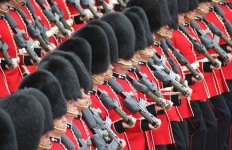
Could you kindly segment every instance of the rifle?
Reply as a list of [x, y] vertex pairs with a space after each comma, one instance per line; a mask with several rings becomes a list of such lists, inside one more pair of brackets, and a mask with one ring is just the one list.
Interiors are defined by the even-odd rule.
[[223, 61], [223, 62], [228, 63], [230, 61], [228, 55], [227, 57], [227, 53], [211, 39], [206, 35], [206, 33], [202, 31], [199, 25], [194, 21], [193, 20], [190, 24], [191, 27], [196, 30], [196, 31], [199, 36], [202, 43], [207, 49], [211, 49], [213, 48], [214, 50], [219, 56]]
[[1, 39], [1, 35], [0, 38], [0, 52], [1, 52], [3, 56], [5, 61], [6, 61], [7, 65], [11, 70], [12, 68], [13, 70], [14, 66], [13, 62], [7, 51], [8, 49], [8, 45], [7, 44], [2, 42]]
[[57, 3], [52, 0], [47, 0], [49, 4], [51, 7], [52, 12], [58, 14], [59, 15], [59, 19], [62, 23], [65, 28], [69, 30], [71, 30], [71, 28], [69, 24], [67, 22], [64, 17], [64, 14], [62, 10], [60, 9], [59, 8], [57, 4]]
[[111, 87], [116, 93], [120, 95], [124, 98], [123, 102], [124, 106], [134, 114], [138, 112], [153, 126], [158, 129], [159, 125], [156, 118], [149, 112], [145, 109], [145, 107], [144, 100], [140, 100], [139, 104], [135, 99], [133, 99], [126, 91], [125, 93], [121, 85], [118, 83], [112, 78], [108, 81], [108, 82]]
[[97, 13], [97, 9], [96, 11], [95, 8], [91, 5], [93, 4], [90, 4], [89, 0], [80, 0], [81, 4], [89, 9], [94, 16], [94, 18], [97, 18], [95, 19], [100, 18], [100, 16], [98, 12]]
[[169, 74], [169, 75], [161, 69], [159, 69], [155, 64], [154, 66], [153, 60], [149, 59], [148, 61], [148, 65], [154, 72], [155, 77], [161, 81], [165, 84], [168, 84], [166, 85], [170, 84], [179, 91], [185, 96], [187, 97], [191, 95], [190, 94], [188, 90], [187, 90], [185, 86], [176, 81], [175, 77], [172, 76], [172, 74]]
[[109, 13], [113, 11], [110, 9], [105, 1], [106, 0], [97, 0], [97, 2], [101, 4], [106, 14], [107, 13]]
[[78, 11], [79, 12], [81, 17], [85, 20], [89, 19], [88, 18], [87, 15], [84, 10], [80, 5], [80, 0], [66, 0], [67, 3], [74, 6]]
[[61, 143], [64, 144], [65, 147], [69, 150], [75, 150], [75, 144], [64, 134], [62, 134], [61, 139]]
[[[121, 144], [121, 142], [120, 140], [110, 128], [107, 127], [109, 126], [105, 124], [102, 120], [100, 116], [94, 112], [94, 111], [91, 107], [88, 109], [86, 109], [82, 111], [83, 119], [87, 125], [90, 129], [93, 134], [97, 136], [94, 136], [92, 142], [95, 147], [99, 149], [109, 149], [109, 150], [113, 149], [117, 149]], [[94, 137], [98, 137], [99, 139], [95, 139]], [[108, 136], [111, 138], [113, 139], [111, 140], [109, 139]], [[100, 143], [98, 143], [98, 140], [99, 140]], [[117, 142], [116, 140], [117, 138]], [[120, 145], [119, 144], [120, 142]]]
[[160, 106], [163, 108], [165, 108], [166, 104], [166, 103], [161, 100], [160, 99], [160, 98], [155, 95], [150, 91], [149, 91], [147, 87], [131, 77], [127, 74], [126, 79], [127, 77], [128, 82], [129, 80], [130, 82], [135, 89], [148, 96], [149, 97]]
[[[26, 5], [29, 10], [31, 13], [35, 23], [35, 25], [39, 30], [40, 34], [45, 42], [46, 42], [46, 46], [47, 45], [51, 44], [49, 39], [46, 33], [48, 30], [45, 25], [42, 25], [41, 23], [41, 19], [36, 15], [33, 7], [30, 1], [31, 0], [27, 0]], [[43, 47], [43, 44], [40, 45]], [[44, 48], [45, 50], [48, 48]]]
[[92, 109], [94, 108], [90, 106], [89, 109], [93, 116], [93, 118], [94, 118], [96, 122], [102, 130], [107, 132], [108, 134], [108, 136], [111, 140], [112, 138], [111, 147], [115, 147], [115, 149], [119, 148], [120, 149], [122, 148], [122, 144], [118, 136], [114, 133], [110, 127], [111, 121], [109, 125], [107, 121], [109, 120], [105, 121], [103, 121], [103, 120], [99, 115], [96, 111], [95, 113], [95, 109]]
[[183, 26], [179, 26], [179, 29], [186, 35], [193, 45], [195, 50], [198, 52], [203, 54], [209, 61], [214, 67], [218, 68], [219, 66], [218, 62], [216, 61], [215, 60], [207, 51], [204, 45], [200, 43], [197, 42], [196, 39], [192, 38], [189, 34], [188, 30]]
[[43, 4], [44, 2], [44, 0], [36, 0], [36, 1], [42, 9], [44, 14], [50, 22], [55, 23], [55, 24], [63, 36], [64, 35], [66, 37], [68, 37], [68, 32], [64, 29], [63, 24], [59, 22], [59, 18], [58, 14], [54, 13], [54, 14], [52, 13], [51, 8], [48, 7]]
[[80, 131], [76, 126], [74, 123], [72, 126], [72, 130], [77, 139], [79, 144], [80, 150], [89, 150], [88, 146], [92, 145], [91, 141], [90, 140], [86, 140], [82, 139], [82, 135]]
[[131, 118], [120, 108], [119, 109], [119, 105], [118, 102], [111, 98], [109, 96], [106, 92], [99, 89], [98, 89], [97, 93], [101, 101], [104, 105], [106, 107], [110, 110], [114, 109], [113, 110], [123, 119], [123, 121], [130, 125], [133, 125], [133, 122]]
[[173, 46], [171, 40], [167, 39], [169, 40], [166, 40], [166, 42], [168, 46], [171, 50], [173, 54], [181, 65], [183, 65], [187, 67], [193, 76], [194, 77], [198, 80], [200, 80], [198, 81], [202, 80], [202, 78], [198, 72], [194, 69], [186, 58], [174, 47]]
[[21, 49], [24, 48], [25, 48], [27, 52], [31, 58], [34, 64], [38, 64], [39, 63], [39, 59], [37, 55], [34, 51], [33, 46], [34, 42], [30, 37], [27, 41], [23, 35], [24, 33], [25, 35], [25, 30], [23, 33], [23, 31], [19, 29], [17, 24], [9, 13], [4, 13], [5, 17], [9, 24], [15, 34], [14, 35], [14, 39], [16, 43]]
[[226, 19], [223, 11], [217, 3], [214, 7], [215, 12], [221, 17], [224, 24], [230, 36], [232, 36], [232, 26], [231, 22]]
[[231, 47], [232, 47], [232, 42], [227, 36], [223, 34], [223, 32], [219, 30], [219, 29], [216, 25], [209, 21], [207, 21], [205, 17], [203, 17], [203, 21], [206, 23], [209, 28], [213, 33], [214, 34], [220, 37]]
[[158, 105], [167, 109], [170, 109], [171, 107], [171, 103], [170, 105], [169, 101], [167, 101], [163, 95], [158, 91], [157, 86], [152, 80], [152, 82], [147, 79], [147, 76], [144, 76], [146, 75], [140, 72], [140, 67], [138, 66], [135, 67], [135, 72], [139, 79], [140, 79], [139, 82], [147, 87], [147, 89], [153, 93], [157, 98], [161, 98], [166, 100], [164, 101], [163, 101], [159, 99], [158, 100], [160, 101], [156, 102]]
[[35, 26], [28, 20], [26, 15], [23, 11], [22, 9], [18, 8], [17, 11], [23, 19], [24, 23], [25, 22], [27, 29], [27, 30], [31, 37], [37, 39], [39, 42], [41, 46], [46, 52], [50, 51], [48, 46], [46, 42], [44, 40], [40, 34], [40, 30]]

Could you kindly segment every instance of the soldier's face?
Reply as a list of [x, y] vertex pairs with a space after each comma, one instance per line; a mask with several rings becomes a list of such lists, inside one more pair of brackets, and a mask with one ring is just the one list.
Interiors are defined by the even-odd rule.
[[2, 3], [0, 3], [0, 14], [2, 14], [8, 12], [8, 5], [10, 5], [6, 2]]
[[102, 85], [104, 82], [104, 75], [105, 77], [104, 73], [100, 73], [102, 74], [96, 74], [92, 75], [93, 83], [95, 85]]
[[140, 60], [142, 61], [146, 61], [154, 55], [154, 48], [153, 50], [152, 46], [145, 48], [144, 50], [139, 52], [140, 56]]
[[167, 25], [164, 26], [163, 25], [157, 33], [163, 37], [166, 37], [168, 34], [168, 30], [169, 26]]
[[189, 12], [185, 14], [185, 20], [186, 22], [190, 22], [194, 20], [196, 14], [196, 10], [192, 10], [194, 11], [189, 11]]
[[185, 15], [184, 13], [180, 13], [182, 14], [178, 14], [178, 23], [179, 25], [183, 25], [185, 21], [184, 19]]
[[78, 114], [79, 113], [78, 110], [76, 102], [78, 101], [71, 99], [73, 100], [69, 100], [67, 103], [67, 110], [68, 108], [67, 112], [66, 117], [71, 117], [75, 118]]
[[138, 63], [140, 59], [140, 54], [137, 52], [135, 52], [135, 53], [132, 59], [131, 58], [132, 65], [133, 67], [137, 65], [138, 65]]
[[67, 126], [67, 120], [65, 116], [65, 115], [62, 116], [58, 118], [56, 118], [53, 120], [54, 126], [54, 130], [50, 132], [54, 132], [53, 133], [55, 132], [55, 134], [60, 134], [61, 135], [66, 132]]
[[209, 11], [209, 9], [210, 3], [208, 2], [204, 3], [200, 3], [198, 8], [197, 9], [198, 13], [200, 13], [202, 15], [206, 15]]
[[113, 71], [114, 67], [110, 64], [108, 69], [106, 73], [105, 74], [104, 79], [105, 81], [110, 79], [111, 77], [112, 79]]
[[82, 99], [77, 99], [77, 103], [76, 101], [77, 105], [77, 108], [79, 112], [80, 112], [91, 105], [91, 99], [89, 94], [85, 94], [84, 90], [83, 89], [81, 90], [82, 94]]
[[41, 136], [43, 137], [40, 138], [40, 142], [39, 145], [38, 150], [49, 150], [50, 149], [52, 145], [50, 141], [50, 131], [48, 132]]

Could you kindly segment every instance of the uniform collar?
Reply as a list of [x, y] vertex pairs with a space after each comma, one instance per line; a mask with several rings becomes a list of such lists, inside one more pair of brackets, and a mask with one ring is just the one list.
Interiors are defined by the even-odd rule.
[[8, 9], [13, 11], [17, 11], [17, 8], [16, 8], [12, 6], [9, 6], [8, 4]]
[[135, 72], [136, 69], [134, 67], [132, 68], [131, 68], [127, 71], [131, 72]]
[[225, 2], [221, 1], [218, 3], [221, 5], [225, 5], [225, 6], [229, 4], [229, 2]]
[[126, 76], [124, 75], [119, 74], [114, 72], [113, 75], [116, 79], [117, 78], [124, 80], [126, 79]]
[[82, 117], [82, 113], [78, 114], [75, 118], [75, 119], [80, 120]]
[[147, 64], [147, 62], [141, 61], [140, 60], [138, 64], [144, 66], [148, 65]]
[[97, 91], [92, 89], [90, 92], [91, 94], [96, 95]]
[[185, 27], [189, 27], [190, 25], [190, 23], [186, 23], [185, 21], [184, 25]]
[[50, 140], [52, 142], [57, 143], [61, 143], [61, 139], [56, 137], [52, 137], [51, 135]]
[[209, 11], [214, 11], [214, 8], [213, 7], [209, 7]]
[[156, 46], [160, 46], [160, 42], [156, 41], [154, 41], [154, 45]]
[[0, 19], [3, 19], [1, 20], [5, 19], [5, 16], [4, 15], [0, 15]]
[[202, 21], [203, 21], [203, 18], [198, 16], [195, 16], [195, 20]]
[[68, 129], [72, 129], [72, 127], [73, 125], [69, 123], [67, 123], [67, 127]]

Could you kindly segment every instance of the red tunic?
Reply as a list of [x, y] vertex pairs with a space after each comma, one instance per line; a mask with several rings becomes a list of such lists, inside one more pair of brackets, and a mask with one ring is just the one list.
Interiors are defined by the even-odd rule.
[[72, 125], [69, 124], [67, 129], [65, 133], [66, 136], [72, 141], [75, 146], [75, 150], [79, 150], [79, 145], [78, 140], [74, 134], [72, 130]]
[[61, 143], [61, 139], [56, 138], [52, 137], [50, 137], [51, 142], [52, 144], [52, 148], [51, 146], [50, 150], [67, 150], [65, 146]]
[[[131, 150], [129, 141], [128, 140], [127, 135], [124, 133], [119, 134], [115, 129], [114, 127], [114, 123], [122, 118], [113, 110], [108, 110], [109, 116], [112, 122], [112, 129], [117, 135], [120, 139], [124, 139], [126, 142], [126, 147], [125, 145], [124, 150]], [[107, 82], [102, 85], [98, 87], [100, 89], [107, 92], [108, 95], [116, 101], [118, 102], [120, 108], [122, 108], [122, 105], [121, 107], [120, 102], [118, 96], [116, 94], [107, 83]]]
[[[225, 81], [224, 74], [222, 70], [223, 69], [214, 69], [213, 72], [205, 72], [204, 74], [206, 79], [207, 79], [206, 76], [212, 76], [213, 78], [214, 79], [210, 82], [211, 81], [207, 81], [208, 87], [215, 87], [214, 89], [217, 91], [213, 92], [213, 90], [212, 92], [213, 88], [209, 88], [210, 95], [211, 97], [214, 96], [218, 95], [224, 92], [228, 92], [228, 88], [226, 83]], [[199, 19], [194, 20], [198, 23], [202, 30], [207, 30], [208, 28], [205, 23], [200, 19], [202, 18], [197, 18]], [[215, 55], [217, 53], [212, 49], [208, 50], [208, 51], [211, 55]], [[213, 39], [213, 34], [211, 33], [206, 34], [212, 39]]]
[[10, 95], [10, 92], [8, 88], [8, 85], [5, 74], [4, 73], [4, 72], [0, 66], [0, 90], [1, 88], [0, 93], [0, 98], [2, 98], [6, 96]]
[[[90, 140], [90, 139], [92, 135], [91, 131], [90, 130], [84, 121], [80, 118], [75, 118], [73, 121], [73, 123], [77, 126], [80, 131], [82, 135], [82, 139], [86, 140]], [[89, 149], [92, 150], [95, 148], [93, 146], [89, 146]]]
[[[151, 131], [155, 146], [156, 145], [162, 145], [169, 144], [173, 143], [173, 138], [172, 130], [170, 125], [170, 121], [169, 117], [165, 111], [165, 114], [161, 114], [156, 116], [158, 118], [162, 121], [160, 128], [156, 130], [153, 130]], [[158, 83], [157, 80], [152, 73], [152, 72], [145, 62], [139, 62], [140, 69], [140, 73], [141, 72], [147, 75], [149, 81], [150, 81], [154, 83]], [[152, 99], [147, 97], [147, 101], [149, 102], [153, 102], [153, 100]], [[158, 88], [160, 87], [158, 86], [157, 86]]]
[[[2, 96], [5, 96], [9, 94], [9, 92], [14, 92], [17, 90], [18, 86], [21, 81], [23, 77], [21, 71], [19, 67], [14, 68], [16, 69], [10, 70], [3, 70], [4, 74], [1, 75], [2, 84], [1, 85], [2, 92]], [[0, 19], [1, 29], [0, 31], [1, 39], [5, 44], [6, 42], [8, 46], [8, 50], [7, 51], [9, 55], [12, 59], [18, 59], [19, 55], [18, 49], [14, 41], [13, 37], [14, 33], [12, 31], [10, 27], [5, 19]], [[7, 85], [3, 84], [6, 83], [6, 80], [8, 85], [9, 90], [8, 92]], [[2, 54], [0, 52], [0, 58], [3, 58]], [[5, 77], [4, 79], [4, 75], [5, 73]]]
[[[35, 14], [40, 17], [41, 21], [40, 21], [42, 25], [44, 25], [47, 29], [48, 31], [51, 30], [52, 26], [53, 27], [50, 23], [46, 17], [43, 13], [42, 9], [41, 8], [35, 1], [36, 0], [30, 0], [31, 3], [34, 8]], [[52, 37], [49, 37], [50, 42], [57, 46], [58, 44], [56, 39], [54, 35], [50, 36]]]
[[[214, 11], [210, 11], [206, 16], [206, 19], [211, 22], [215, 24], [223, 33], [226, 36], [230, 39], [230, 37], [227, 31], [225, 26], [219, 17]], [[227, 65], [222, 67], [223, 72], [226, 80], [232, 80], [232, 74], [231, 76], [232, 68], [232, 63], [228, 64]], [[226, 44], [226, 43], [221, 37], [220, 40], [219, 45], [221, 45]]]
[[[128, 115], [132, 115], [135, 119], [136, 117], [136, 124], [134, 128], [129, 128], [126, 133], [127, 136], [132, 150], [137, 149], [141, 150], [145, 150], [150, 149], [147, 141], [147, 139], [145, 133], [142, 131], [141, 126], [141, 121], [143, 118], [139, 113], [133, 114], [125, 107], [122, 103], [124, 99], [119, 95], [118, 95], [120, 102], [121, 105], [123, 109]], [[135, 89], [133, 89], [133, 88], [129, 82], [130, 81], [127, 81], [125, 76], [117, 74], [113, 74], [116, 76], [116, 81], [123, 87], [124, 91], [129, 93], [134, 94], [134, 98], [137, 100], [139, 100], [138, 94], [137, 93]]]
[[[191, 43], [188, 39], [181, 31], [177, 30], [175, 30], [174, 32], [173, 30], [173, 35], [172, 40], [173, 46], [177, 48], [186, 58], [193, 66], [194, 63], [197, 67], [198, 68], [197, 63], [198, 65], [196, 54], [194, 51], [193, 45]], [[209, 98], [208, 92], [208, 88], [205, 82], [205, 81], [201, 82], [196, 82], [192, 85], [188, 86], [193, 90], [191, 97], [191, 99], [192, 101], [197, 100], [204, 100]], [[188, 74], [187, 69], [185, 73], [186, 74]], [[198, 69], [197, 70], [200, 72], [200, 70]]]

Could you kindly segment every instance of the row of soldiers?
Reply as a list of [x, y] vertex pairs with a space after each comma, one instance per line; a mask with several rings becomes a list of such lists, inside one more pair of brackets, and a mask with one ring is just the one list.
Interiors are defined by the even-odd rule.
[[226, 150], [231, 150], [231, 146], [232, 82], [232, 43], [231, 39], [232, 33], [231, 1], [223, 0], [150, 0], [109, 1], [99, 0], [94, 1], [86, 0], [0, 0], [0, 34], [1, 38], [0, 47], [1, 52], [0, 99], [0, 150], [6, 150], [41, 150], [85, 149], [114, 150], [118, 149], [133, 150]]

